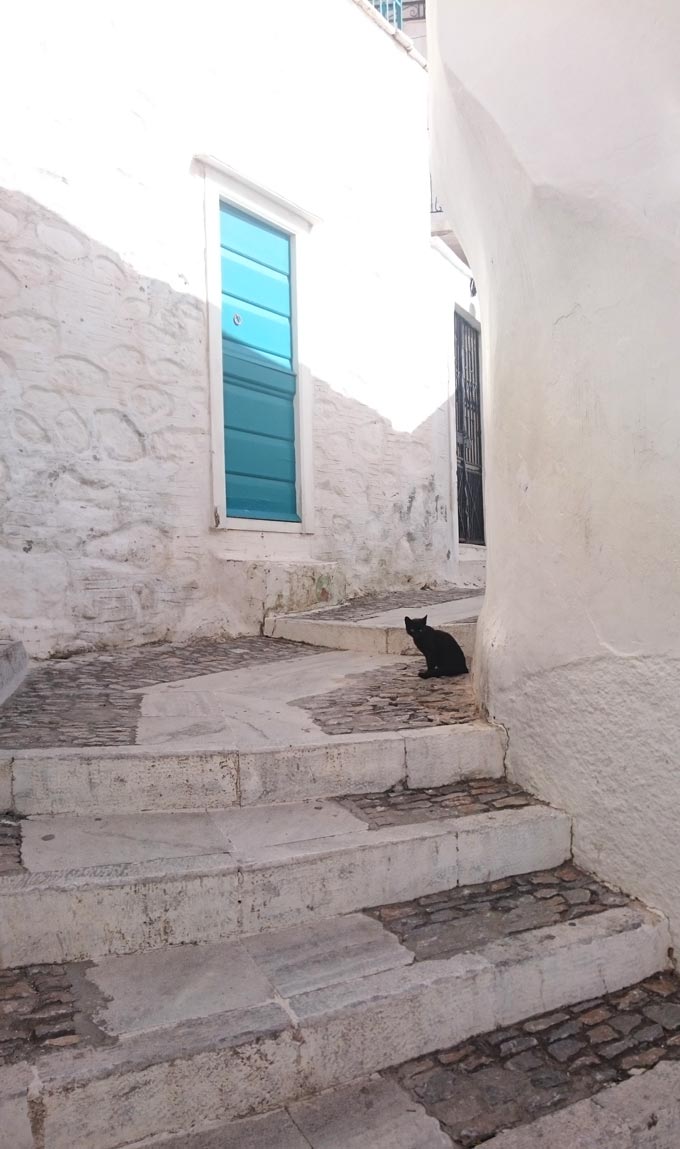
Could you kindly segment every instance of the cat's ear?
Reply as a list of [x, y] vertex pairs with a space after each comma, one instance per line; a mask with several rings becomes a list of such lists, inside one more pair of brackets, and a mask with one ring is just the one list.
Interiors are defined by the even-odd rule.
[[404, 622], [405, 620], [405, 625], [408, 626], [411, 624], [411, 620], [409, 616], [405, 616]]
[[427, 615], [425, 615], [422, 620], [423, 627], [427, 625]]

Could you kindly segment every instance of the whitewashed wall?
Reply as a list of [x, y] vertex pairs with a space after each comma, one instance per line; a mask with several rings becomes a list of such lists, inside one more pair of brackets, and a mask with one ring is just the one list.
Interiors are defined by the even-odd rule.
[[[0, 145], [0, 355], [2, 431], [0, 435], [0, 633], [23, 639], [34, 653], [197, 633], [256, 629], [266, 609], [307, 604], [327, 587], [355, 590], [456, 576], [447, 406], [453, 305], [459, 276], [430, 247], [425, 71], [351, 0], [250, 0], [226, 5], [200, 0], [190, 5], [38, 1], [4, 15], [0, 102], [13, 113], [5, 118]], [[211, 530], [205, 255], [202, 178], [191, 161], [207, 153], [320, 217], [309, 242], [309, 292], [300, 300], [314, 389], [316, 531], [309, 538]]]
[[[425, 57], [427, 56], [427, 44], [426, 19], [404, 19], [404, 32], [412, 41], [416, 49]], [[410, 5], [407, 2], [404, 6], [405, 11], [409, 10]]]
[[577, 0], [569, 5], [441, 0], [428, 6], [436, 173], [447, 210], [475, 269], [482, 299], [487, 373], [486, 401], [488, 581], [476, 656], [490, 710], [509, 730], [509, 766], [517, 779], [575, 815], [574, 847], [577, 860], [670, 914], [677, 946], [680, 936], [680, 359], [680, 163], [680, 10], [674, 0], [653, 0], [643, 5], [612, 0]]

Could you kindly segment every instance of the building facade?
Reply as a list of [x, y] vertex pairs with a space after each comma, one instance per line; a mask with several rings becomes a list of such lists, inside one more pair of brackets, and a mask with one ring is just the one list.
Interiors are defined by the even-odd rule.
[[486, 407], [486, 507], [490, 537], [487, 592], [478, 630], [475, 667], [490, 714], [509, 731], [508, 769], [516, 780], [574, 817], [574, 857], [582, 865], [668, 914], [675, 938], [680, 934], [680, 833], [678, 826], [680, 715], [680, 413], [678, 381], [678, 330], [680, 187], [675, 127], [680, 94], [680, 11], [670, 0], [625, 9], [602, 0], [570, 6], [436, 0], [429, 6], [434, 174], [481, 284], [486, 356], [491, 378]]
[[154, 12], [125, 1], [110, 11], [75, 2], [67, 20], [45, 3], [38, 38], [29, 12], [12, 15], [18, 60], [29, 58], [35, 82], [28, 90], [10, 60], [1, 80], [6, 103], [23, 92], [0, 157], [0, 363], [3, 417], [0, 627], [38, 654], [196, 634], [257, 632], [268, 611], [300, 608], [410, 581], [479, 580], [478, 554], [460, 549], [456, 495], [455, 308], [475, 324], [469, 269], [430, 232], [426, 73], [417, 52], [363, 0], [216, 6], [201, 0], [189, 10], [171, 6], [160, 30]]

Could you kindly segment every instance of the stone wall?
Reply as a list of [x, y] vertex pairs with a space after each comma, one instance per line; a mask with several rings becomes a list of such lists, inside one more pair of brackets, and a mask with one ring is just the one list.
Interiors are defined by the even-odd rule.
[[655, 0], [644, 8], [608, 0], [579, 0], [571, 6], [440, 1], [428, 7], [437, 185], [479, 282], [490, 384], [486, 396], [488, 579], [475, 660], [490, 713], [509, 729], [508, 763], [514, 778], [574, 815], [574, 855], [583, 865], [669, 913], [676, 940], [680, 935], [680, 770], [680, 534], [680, 416], [678, 299], [680, 295], [680, 177], [676, 144], [680, 83], [680, 11], [671, 0]]
[[[420, 582], [455, 577], [457, 554], [452, 504], [448, 405], [454, 299], [469, 300], [466, 278], [430, 247], [425, 71], [351, 0], [300, 0], [294, 7], [270, 0], [221, 6], [200, 0], [188, 9], [166, 8], [160, 27], [155, 8], [124, 0], [109, 9], [74, 0], [67, 19], [49, 3], [11, 13], [9, 55], [0, 77], [2, 105], [15, 108], [0, 145], [0, 501], [0, 635], [23, 639], [33, 654], [202, 633], [257, 631], [267, 610], [296, 608], [350, 590], [379, 589], [415, 576]], [[309, 208], [320, 220], [309, 238], [309, 294], [300, 300], [314, 385], [315, 531], [307, 537], [212, 530], [203, 183], [192, 157], [210, 153], [250, 180]]]

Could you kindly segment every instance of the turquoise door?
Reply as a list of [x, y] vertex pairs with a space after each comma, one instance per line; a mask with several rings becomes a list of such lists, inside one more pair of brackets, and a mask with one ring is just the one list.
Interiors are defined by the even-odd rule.
[[291, 296], [291, 237], [248, 214], [222, 203], [220, 209], [222, 300], [222, 329], [227, 513], [229, 517], [294, 522], [300, 522], [297, 510], [295, 425], [296, 376], [293, 370], [293, 342]]

